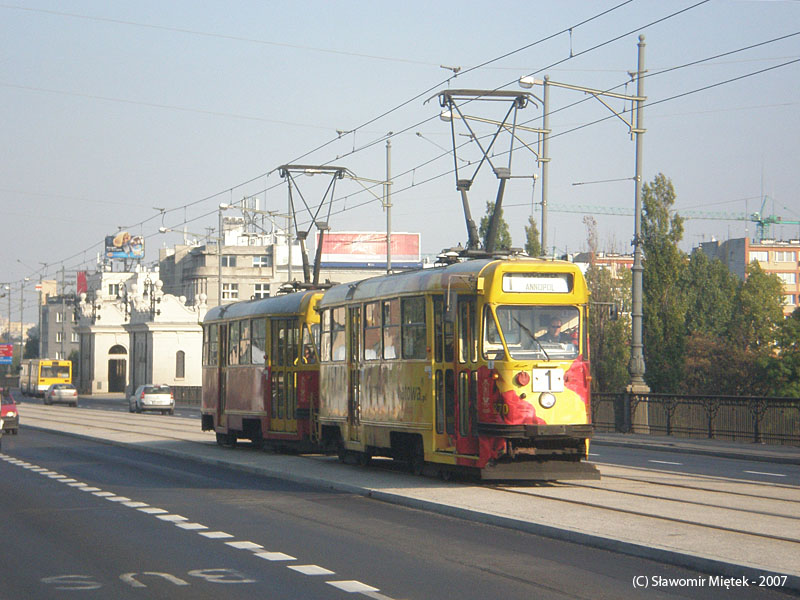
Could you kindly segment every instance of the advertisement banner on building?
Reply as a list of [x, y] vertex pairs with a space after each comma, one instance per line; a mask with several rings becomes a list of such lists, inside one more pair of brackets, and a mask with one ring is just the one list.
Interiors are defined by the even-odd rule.
[[[323, 239], [321, 263], [323, 267], [331, 267], [376, 268], [385, 267], [387, 262], [387, 245], [385, 232], [327, 232]], [[392, 232], [391, 237], [391, 259], [393, 268], [412, 268], [421, 266], [420, 245], [420, 233], [414, 233]], [[317, 232], [316, 243], [319, 244], [319, 233]]]
[[13, 344], [0, 344], [0, 365], [11, 365], [13, 358]]
[[144, 259], [144, 238], [141, 236], [133, 236], [127, 231], [121, 231], [113, 236], [106, 236], [105, 241], [105, 254], [106, 258], [139, 259]]

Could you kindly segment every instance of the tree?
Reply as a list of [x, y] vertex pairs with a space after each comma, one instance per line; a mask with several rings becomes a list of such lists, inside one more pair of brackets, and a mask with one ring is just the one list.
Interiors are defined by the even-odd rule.
[[735, 301], [741, 282], [718, 258], [711, 260], [703, 251], [695, 251], [690, 257], [681, 282], [682, 293], [686, 300], [686, 309], [685, 329], [687, 335], [701, 333], [716, 337], [721, 337], [726, 335], [733, 317]]
[[[512, 244], [512, 238], [509, 229], [508, 223], [504, 220], [502, 207], [498, 216], [499, 220], [497, 226], [496, 241], [493, 247], [498, 250], [507, 249], [511, 248]], [[495, 202], [487, 202], [486, 211], [485, 216], [481, 218], [479, 229], [479, 233], [485, 249], [487, 246], [487, 241], [486, 237], [489, 229], [489, 222], [495, 206]]]
[[525, 250], [528, 255], [532, 257], [538, 257], [543, 255], [540, 238], [540, 233], [534, 217], [531, 215], [528, 219], [528, 224], [525, 228], [526, 239]]
[[778, 355], [771, 357], [766, 367], [766, 375], [765, 379], [771, 382], [770, 395], [790, 397], [796, 398], [800, 397], [800, 307], [787, 318], [782, 321], [777, 330], [777, 343]]
[[34, 326], [28, 330], [28, 336], [24, 346], [23, 358], [39, 358], [39, 345], [40, 335], [38, 326]]
[[683, 235], [683, 222], [681, 217], [671, 211], [676, 195], [671, 181], [660, 172], [651, 184], [643, 184], [642, 246], [644, 254], [643, 291], [643, 338], [646, 369], [646, 380], [652, 391], [666, 393], [678, 390], [684, 377], [684, 361], [686, 338], [685, 322], [686, 306], [680, 283], [686, 260], [685, 254], [677, 247]]
[[770, 352], [776, 340], [778, 327], [783, 320], [782, 295], [782, 282], [776, 275], [765, 273], [756, 260], [747, 266], [745, 280], [740, 287], [734, 303], [734, 315], [729, 328], [728, 334], [732, 343], [748, 350]]
[[589, 335], [591, 350], [592, 390], [604, 392], [623, 392], [630, 380], [627, 367], [630, 356], [630, 313], [621, 314], [615, 321], [611, 317], [613, 304], [619, 308], [630, 305], [631, 275], [630, 271], [624, 270], [619, 278], [614, 278], [610, 270], [591, 264], [587, 270], [586, 277], [591, 296], [589, 319]]

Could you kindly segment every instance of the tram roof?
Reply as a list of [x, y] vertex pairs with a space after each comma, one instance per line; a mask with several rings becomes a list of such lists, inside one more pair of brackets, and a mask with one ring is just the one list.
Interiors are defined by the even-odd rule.
[[310, 298], [314, 294], [320, 294], [319, 290], [305, 291], [261, 299], [237, 302], [215, 307], [209, 310], [203, 319], [204, 323], [228, 319], [242, 318], [261, 315], [284, 314], [298, 314], [304, 311], [303, 304], [306, 298]]
[[470, 278], [486, 275], [502, 265], [527, 265], [549, 271], [568, 270], [578, 269], [575, 265], [566, 262], [523, 257], [505, 259], [476, 259], [441, 267], [414, 270], [374, 277], [356, 282], [341, 284], [328, 289], [319, 303], [319, 307], [335, 305], [354, 300], [365, 300], [390, 297], [402, 294], [446, 290], [449, 284], [452, 289], [464, 289], [470, 282]]

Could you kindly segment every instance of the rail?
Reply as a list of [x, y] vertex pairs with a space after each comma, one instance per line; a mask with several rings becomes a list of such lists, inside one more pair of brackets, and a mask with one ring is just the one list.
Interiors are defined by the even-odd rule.
[[800, 398], [763, 397], [757, 396], [714, 396], [710, 395], [599, 393], [592, 393], [592, 421], [597, 432], [642, 433], [776, 444], [800, 445]]

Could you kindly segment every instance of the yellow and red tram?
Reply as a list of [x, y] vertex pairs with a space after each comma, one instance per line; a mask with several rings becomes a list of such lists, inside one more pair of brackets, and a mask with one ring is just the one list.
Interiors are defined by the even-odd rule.
[[232, 446], [241, 438], [278, 447], [285, 445], [299, 450], [316, 448], [315, 414], [318, 408], [318, 366], [317, 349], [319, 315], [314, 308], [323, 294], [319, 291], [305, 291], [270, 298], [234, 303], [216, 307], [208, 311], [203, 321], [204, 339], [203, 345], [202, 430], [215, 431], [218, 444]]
[[455, 470], [478, 472], [483, 479], [557, 479], [600, 478], [597, 469], [585, 461], [591, 436], [588, 347], [588, 291], [581, 271], [572, 263], [521, 258], [475, 260], [438, 268], [388, 275], [331, 287], [317, 303], [320, 316], [320, 373], [319, 438], [324, 447], [336, 446], [342, 460], [350, 455], [366, 462], [373, 456], [387, 456], [407, 461], [416, 473], [430, 466], [446, 475]]

